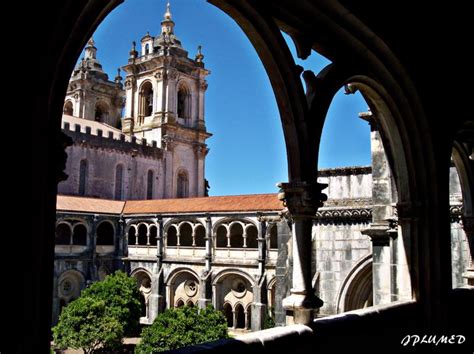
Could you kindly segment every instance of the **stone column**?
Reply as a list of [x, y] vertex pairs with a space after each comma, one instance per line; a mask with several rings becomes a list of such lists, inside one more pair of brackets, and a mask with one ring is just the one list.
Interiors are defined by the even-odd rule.
[[165, 288], [163, 271], [162, 267], [163, 249], [163, 220], [159, 215], [155, 219], [155, 223], [157, 224], [157, 251], [156, 256], [157, 258], [156, 263], [152, 277], [152, 286], [151, 293], [148, 299], [148, 319], [151, 324], [159, 313], [163, 312], [165, 308]]
[[374, 305], [390, 303], [391, 301], [392, 280], [391, 271], [391, 237], [389, 232], [390, 228], [388, 223], [377, 223], [373, 222], [370, 228], [362, 231], [362, 233], [367, 235], [372, 239], [373, 257], [373, 303]]
[[212, 263], [212, 220], [209, 214], [206, 218], [206, 236], [205, 241], [206, 247], [205, 264], [205, 268], [202, 274], [200, 279], [199, 294], [198, 304], [199, 308], [205, 308], [212, 303], [212, 281], [211, 277], [212, 271], [211, 272]]
[[89, 270], [90, 274], [90, 280], [95, 281], [99, 280], [98, 275], [98, 271], [96, 262], [97, 262], [96, 242], [97, 230], [97, 224], [100, 218], [95, 213], [91, 221], [91, 225], [90, 230], [88, 235], [89, 241], [90, 262], [90, 266]]
[[205, 262], [205, 270], [208, 272], [212, 271], [211, 270], [212, 254], [212, 220], [210, 216], [211, 215], [207, 215], [206, 220], [206, 230], [205, 245], [206, 249]]
[[467, 268], [465, 273], [463, 273], [463, 277], [467, 279], [467, 284], [474, 287], [474, 260], [473, 262], [474, 254], [474, 217], [470, 216], [463, 216], [462, 220], [463, 224], [463, 228], [467, 238], [469, 246], [470, 254], [471, 258], [469, 267]]
[[292, 286], [289, 297], [283, 299], [283, 306], [289, 315], [293, 316], [293, 322], [297, 324], [308, 324], [312, 322], [313, 318], [313, 311], [323, 305], [323, 301], [316, 296], [312, 284], [311, 264], [312, 262], [312, 225], [318, 208], [327, 197], [320, 191], [328, 186], [315, 182], [311, 183], [305, 182], [279, 183], [280, 190], [279, 197], [284, 203], [287, 208], [292, 221], [292, 237], [293, 257]]
[[266, 246], [266, 242], [267, 224], [265, 220], [261, 217], [259, 217], [259, 222], [260, 226], [258, 230], [258, 248], [259, 254], [258, 258], [259, 266], [259, 275], [261, 276], [264, 274], [265, 270], [265, 266], [267, 253]]
[[259, 259], [258, 257], [259, 267], [259, 279], [253, 288], [254, 299], [251, 308], [252, 308], [251, 315], [250, 324], [252, 331], [256, 331], [264, 329], [264, 325], [266, 316], [268, 300], [267, 297], [267, 279], [265, 270], [266, 256], [266, 222], [263, 217], [259, 217], [258, 239]]
[[199, 90], [198, 97], [198, 110], [197, 114], [198, 122], [198, 128], [201, 129], [205, 129], [205, 123], [204, 116], [205, 112], [204, 111], [204, 106], [205, 92], [207, 89], [208, 85], [206, 81], [204, 80], [200, 80], [198, 86]]
[[372, 186], [372, 223], [370, 227], [362, 232], [371, 238], [373, 247], [373, 305], [389, 303], [396, 299], [398, 290], [396, 285], [397, 281], [398, 259], [397, 250], [404, 246], [391, 242], [397, 237], [397, 230], [392, 227], [391, 223], [394, 218], [393, 211], [393, 202], [392, 177], [389, 164], [387, 159], [378, 127], [371, 112], [360, 113], [359, 117], [369, 122], [371, 130]]
[[135, 79], [132, 77], [127, 77], [125, 81], [126, 98], [125, 101], [125, 116], [123, 122], [122, 131], [125, 133], [132, 134], [134, 127], [134, 100], [135, 92], [134, 94], [135, 88]]
[[121, 216], [117, 223], [118, 225], [114, 240], [115, 251], [114, 252], [114, 265], [115, 269], [118, 269], [123, 270], [123, 263], [121, 258], [125, 256], [125, 252], [126, 246], [124, 239], [125, 240], [126, 236], [125, 234], [124, 221], [122, 217]]
[[54, 272], [53, 283], [53, 288], [52, 311], [52, 324], [53, 326], [57, 324], [58, 322], [59, 317], [60, 313], [60, 302], [58, 294], [59, 291], [58, 286], [59, 286], [58, 282], [59, 278], [59, 273], [58, 275], [55, 268]]

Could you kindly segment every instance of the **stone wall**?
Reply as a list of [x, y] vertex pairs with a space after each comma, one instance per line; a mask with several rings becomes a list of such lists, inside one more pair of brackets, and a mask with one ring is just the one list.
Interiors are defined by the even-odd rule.
[[164, 151], [156, 147], [132, 142], [128, 142], [107, 137], [101, 137], [96, 135], [79, 132], [64, 130], [73, 140], [74, 144], [66, 149], [68, 156], [65, 172], [69, 175], [68, 179], [58, 184], [58, 194], [71, 195], [79, 195], [80, 164], [81, 160], [87, 160], [87, 175], [85, 192], [84, 196], [106, 199], [116, 199], [115, 191], [116, 171], [117, 166], [121, 164], [123, 168], [122, 173], [122, 200], [147, 199], [148, 171], [153, 171], [153, 188], [152, 199], [163, 199], [166, 186], [163, 173], [163, 157]]

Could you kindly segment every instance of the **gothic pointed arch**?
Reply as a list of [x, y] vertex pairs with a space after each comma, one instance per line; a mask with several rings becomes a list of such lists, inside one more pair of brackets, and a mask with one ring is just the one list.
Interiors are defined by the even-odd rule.
[[372, 279], [372, 255], [370, 254], [361, 259], [350, 271], [343, 281], [337, 299], [336, 304], [338, 313], [359, 309], [370, 306], [372, 306], [373, 302]]

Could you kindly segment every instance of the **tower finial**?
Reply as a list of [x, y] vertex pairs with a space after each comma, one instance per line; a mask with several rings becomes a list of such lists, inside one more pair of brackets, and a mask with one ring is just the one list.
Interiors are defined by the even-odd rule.
[[166, 7], [166, 11], [164, 15], [164, 19], [167, 20], [171, 20], [172, 18], [172, 16], [170, 6], [170, 1], [168, 0], [167, 3]]
[[204, 55], [202, 53], [202, 46], [200, 45], [199, 44], [197, 53], [195, 57], [195, 60], [198, 65], [199, 66], [203, 67], [204, 65], [203, 61]]
[[95, 43], [95, 40], [94, 42], [93, 37], [92, 37], [88, 40], [87, 45], [87, 46], [92, 47], [94, 47]]

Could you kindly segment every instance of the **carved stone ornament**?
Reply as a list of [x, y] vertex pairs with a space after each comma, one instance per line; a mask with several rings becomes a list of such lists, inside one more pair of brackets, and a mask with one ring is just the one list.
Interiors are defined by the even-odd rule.
[[126, 79], [124, 85], [126, 89], [131, 89], [133, 85], [133, 80], [129, 78], [130, 79]]
[[327, 195], [320, 192], [327, 187], [327, 184], [323, 184], [316, 182], [312, 183], [302, 182], [293, 182], [291, 183], [279, 183], [278, 186], [280, 189], [278, 196], [290, 213], [292, 217], [310, 217], [314, 218], [319, 207], [323, 206], [323, 202], [327, 200]]
[[178, 72], [176, 70], [170, 69], [169, 69], [167, 74], [168, 78], [172, 80], [176, 80], [178, 77]]
[[184, 285], [184, 290], [187, 296], [192, 297], [196, 295], [198, 291], [198, 285], [196, 281], [192, 280], [187, 280]]
[[206, 81], [202, 81], [201, 80], [200, 85], [201, 90], [206, 91], [208, 87], [208, 83]]
[[163, 72], [161, 71], [159, 71], [155, 73], [154, 76], [157, 80], [162, 80], [163, 78]]
[[194, 146], [194, 152], [196, 156], [196, 158], [202, 159], [203, 158], [208, 154], [209, 150], [205, 145], [196, 145], [198, 146]]
[[165, 149], [169, 151], [173, 151], [174, 147], [175, 147], [176, 143], [173, 139], [166, 135], [162, 137], [162, 144]]

